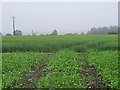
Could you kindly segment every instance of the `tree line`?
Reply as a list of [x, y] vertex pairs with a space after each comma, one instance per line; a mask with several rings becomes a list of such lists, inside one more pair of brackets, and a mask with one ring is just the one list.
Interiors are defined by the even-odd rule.
[[119, 26], [112, 26], [106, 27], [108, 26], [105, 26], [101, 27], [94, 27], [90, 29], [91, 30], [86, 33], [89, 34], [118, 34], [120, 32], [120, 28], [117, 27]]
[[[106, 27], [108, 26], [104, 26], [102, 27], [94, 27], [89, 30], [86, 34], [87, 35], [92, 35], [96, 34], [94, 35], [99, 34], [103, 35], [110, 34], [120, 34], [120, 27], [116, 26], [112, 26]], [[82, 31], [81, 34], [75, 33], [67, 33], [63, 35], [85, 35], [84, 31], [83, 33]], [[57, 30], [53, 30], [51, 34], [45, 34], [48, 35], [58, 35], [58, 34]], [[16, 30], [16, 35], [22, 35], [22, 32], [18, 30]], [[12, 35], [8, 33], [8, 34], [5, 35], [7, 36], [12, 36]], [[2, 34], [0, 31], [0, 36], [2, 36]], [[35, 35], [37, 34], [33, 34], [31, 35]], [[43, 35], [42, 33], [41, 35]]]

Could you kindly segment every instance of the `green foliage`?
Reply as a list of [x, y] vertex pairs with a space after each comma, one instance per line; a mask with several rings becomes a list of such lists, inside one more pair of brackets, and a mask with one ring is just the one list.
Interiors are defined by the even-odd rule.
[[118, 76], [118, 51], [103, 51], [105, 52], [101, 51], [97, 51], [95, 52], [90, 52], [89, 54], [89, 58], [90, 64], [95, 65], [99, 71], [101, 75], [103, 80], [105, 83], [113, 88], [119, 88], [118, 81], [119, 83]]
[[83, 88], [85, 87], [85, 83], [83, 77], [77, 72], [80, 72], [82, 68], [81, 66], [82, 66], [81, 58], [78, 57], [80, 56], [76, 53], [71, 51], [65, 50], [61, 51], [59, 51], [49, 62], [47, 67], [46, 67], [45, 71], [49, 73], [44, 77], [41, 77], [38, 83], [38, 88]]
[[[2, 40], [2, 48], [3, 52], [2, 61], [2, 87], [6, 88], [7, 87], [12, 87], [11, 85], [14, 83], [18, 82], [22, 77], [24, 72], [28, 70], [30, 70], [31, 66], [36, 65], [46, 59], [39, 51], [46, 52], [56, 52], [54, 57], [50, 57], [50, 58], [49, 62], [48, 60], [48, 65], [49, 66], [45, 67], [44, 71], [47, 72], [46, 76], [41, 77], [39, 81], [38, 82], [38, 88], [85, 88], [85, 81], [86, 81], [80, 73], [82, 71], [83, 67], [83, 61], [79, 54], [76, 52], [83, 52], [87, 50], [89, 53], [88, 59], [89, 59], [91, 65], [95, 65], [99, 71], [101, 75], [104, 82], [108, 85], [108, 84], [113, 88], [117, 88], [119, 87], [118, 82], [118, 56], [117, 52], [118, 48], [118, 36], [116, 35], [85, 35], [79, 36], [81, 35], [76, 35], [66, 36], [68, 35], [62, 36], [56, 36], [51, 35], [47, 36], [13, 36], [3, 37]], [[90, 77], [89, 82], [91, 79]], [[67, 50], [62, 50], [65, 49]], [[28, 51], [30, 52], [25, 52]]]
[[[83, 66], [84, 62], [83, 59], [80, 54], [70, 50], [62, 50], [60, 51], [55, 53], [55, 54], [53, 57], [49, 58], [51, 60], [48, 60], [48, 64], [43, 70], [45, 73], [46, 71], [46, 76], [42, 76], [38, 81], [38, 88], [85, 88], [86, 86], [86, 82], [89, 81], [89, 82], [92, 81], [93, 77], [87, 78], [84, 77], [81, 72], [83, 71]], [[43, 60], [47, 60], [46, 59], [41, 53], [37, 52], [16, 52], [12, 53], [3, 53], [2, 59], [3, 57], [2, 66], [2, 87], [6, 88], [8, 87], [12, 87], [13, 84], [19, 82], [19, 80], [23, 78], [23, 73], [31, 69], [31, 66], [37, 65], [37, 64], [42, 62]], [[118, 76], [118, 51], [97, 51], [89, 50], [89, 54], [88, 58], [91, 65], [95, 65], [95, 66], [99, 72], [102, 78], [102, 79], [105, 83], [113, 88], [119, 88], [119, 86], [118, 81], [119, 83]]]
[[85, 51], [86, 49], [103, 50], [113, 50], [118, 49], [118, 36], [116, 35], [81, 35], [83, 36], [78, 35], [74, 35], [68, 36], [70, 35], [66, 36], [68, 35], [63, 36], [57, 35], [59, 36], [47, 35], [49, 36], [45, 35], [47, 36], [9, 36], [5, 37], [7, 36], [2, 37], [2, 51], [5, 52], [23, 51], [35, 51], [52, 52], [56, 52], [62, 49], [71, 49], [75, 51], [80, 52]]
[[0, 90], [1, 90], [2, 84], [2, 53], [0, 53]]
[[36, 65], [38, 63], [42, 62], [44, 59], [43, 55], [40, 53], [27, 52], [23, 53], [24, 52], [20, 53], [22, 52], [16, 52], [12, 53], [3, 53], [2, 58], [3, 58], [2, 63], [2, 86], [3, 88], [12, 87], [11, 85], [15, 82], [18, 82], [22, 77], [23, 73], [27, 71], [28, 70], [30, 70], [31, 66]]

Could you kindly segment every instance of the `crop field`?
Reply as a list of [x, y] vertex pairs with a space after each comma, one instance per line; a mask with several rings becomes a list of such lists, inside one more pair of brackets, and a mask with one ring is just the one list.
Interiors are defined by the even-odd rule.
[[116, 50], [118, 47], [118, 36], [116, 35], [82, 35], [84, 36], [79, 35], [75, 36], [77, 35], [69, 36], [70, 35], [66, 36], [59, 36], [50, 35], [46, 36], [18, 36], [10, 37], [12, 36], [2, 37], [2, 52], [8, 52], [25, 51], [34, 51], [51, 52], [56, 52], [62, 49], [67, 49], [65, 48], [72, 50], [74, 50], [78, 52], [84, 51], [89, 49], [100, 50]]
[[2, 76], [3, 74], [2, 80], [2, 84], [5, 88], [9, 86], [10, 87], [14, 82], [17, 83], [17, 81], [21, 79], [22, 76], [25, 71], [30, 70], [31, 67], [36, 64], [40, 62], [45, 59], [42, 55], [43, 54], [38, 53], [34, 53], [30, 52], [22, 53], [17, 52], [15, 53], [6, 53], [2, 55], [3, 59], [2, 66]]
[[120, 89], [119, 78], [119, 72], [118, 67], [119, 59], [118, 61], [119, 56], [118, 54], [120, 53], [118, 49], [118, 36], [116, 35], [75, 35], [71, 36], [63, 35], [64, 36], [56, 35], [44, 35], [42, 36], [6, 36], [2, 37], [2, 88], [10, 89], [11, 88], [98, 88], [103, 89], [107, 88], [109, 90], [112, 88], [116, 89]]
[[118, 82], [119, 84], [118, 77], [119, 74], [118, 69], [118, 51], [106, 51], [104, 52], [92, 52], [89, 54], [89, 58], [90, 64], [94, 64], [97, 68], [99, 71], [100, 69], [100, 72], [101, 76], [105, 83], [106, 81], [106, 85], [108, 83], [110, 83], [108, 84], [114, 88], [118, 87]]

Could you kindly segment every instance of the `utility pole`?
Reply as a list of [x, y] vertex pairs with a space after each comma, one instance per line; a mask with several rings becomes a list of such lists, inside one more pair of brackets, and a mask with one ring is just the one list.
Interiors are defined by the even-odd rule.
[[12, 19], [13, 17], [13, 35], [15, 35], [15, 17], [13, 15]]
[[32, 36], [33, 34], [33, 29], [32, 31]]

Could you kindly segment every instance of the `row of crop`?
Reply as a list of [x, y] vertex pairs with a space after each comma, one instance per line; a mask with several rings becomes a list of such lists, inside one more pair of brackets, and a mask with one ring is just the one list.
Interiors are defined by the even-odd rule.
[[16, 52], [12, 53], [3, 53], [2, 58], [2, 88], [8, 88], [8, 87], [12, 88], [14, 86], [11, 84], [16, 83], [21, 79], [22, 79], [23, 72], [28, 71], [26, 70], [30, 70], [31, 66], [32, 66], [43, 61], [45, 57], [41, 54], [39, 53], [27, 52], [23, 53], [25, 52]]
[[82, 51], [87, 50], [85, 49], [103, 50], [107, 50], [109, 49], [114, 50], [118, 48], [118, 36], [116, 35], [85, 35], [79, 36], [81, 35], [71, 36], [73, 35], [69, 36], [64, 36], [60, 35], [56, 36], [52, 35], [54, 36], [47, 35], [49, 36], [45, 35], [47, 36], [11, 36], [13, 37], [9, 36], [6, 36], [2, 37], [2, 51], [5, 52], [23, 51], [37, 51], [52, 52], [56, 52], [62, 49], [66, 49], [66, 48], [74, 50], [79, 52]]
[[[47, 76], [40, 77], [40, 80], [38, 80], [38, 88], [85, 88], [86, 86], [86, 81], [85, 79], [80, 72], [82, 72], [84, 62], [83, 61], [81, 56], [80, 58], [80, 54], [72, 51], [67, 50], [63, 50], [56, 53], [55, 56], [51, 57], [48, 63], [47, 67], [45, 67], [44, 72], [48, 73], [45, 75]], [[30, 70], [30, 67], [47, 59], [40, 53], [38, 52], [15, 52], [13, 53], [3, 53], [2, 58], [2, 86], [3, 88], [12, 87], [12, 85], [14, 82], [18, 82], [21, 78], [22, 79], [23, 72]], [[90, 65], [95, 65], [97, 68], [100, 74], [103, 81], [104, 82], [108, 85], [113, 88], [119, 88], [119, 86], [118, 81], [119, 83], [118, 74], [118, 51], [90, 51], [88, 57], [88, 59], [90, 63]]]
[[100, 52], [102, 51], [98, 51], [94, 52], [90, 52], [89, 55], [89, 61], [91, 65], [95, 65], [95, 68], [96, 66], [100, 74], [102, 79], [106, 84], [107, 85], [111, 87], [112, 88], [120, 88], [118, 82], [119, 84], [118, 74], [119, 76], [118, 69], [118, 51], [108, 51]]
[[80, 73], [77, 72], [80, 72], [82, 69], [82, 58], [80, 58], [80, 54], [79, 56], [76, 52], [65, 50], [61, 51], [60, 51], [53, 57], [51, 59], [48, 63], [47, 67], [44, 70], [44, 72], [47, 72], [47, 75], [40, 78], [40, 80], [38, 82], [38, 88], [85, 88], [85, 81], [83, 77]]
[[2, 70], [2, 53], [0, 53], [0, 90], [1, 90], [2, 84], [2, 72], [1, 74]]

